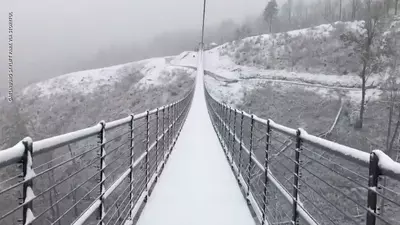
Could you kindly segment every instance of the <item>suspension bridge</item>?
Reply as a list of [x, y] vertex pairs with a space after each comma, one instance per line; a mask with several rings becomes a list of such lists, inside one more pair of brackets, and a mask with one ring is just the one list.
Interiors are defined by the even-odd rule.
[[[177, 102], [112, 122], [101, 122], [96, 126], [38, 141], [26, 138], [11, 148], [0, 151], [0, 168], [12, 167], [14, 172], [8, 179], [0, 181], [0, 197], [1, 201], [0, 224], [126, 224], [311, 224], [399, 224], [400, 202], [399, 188], [400, 174], [400, 165], [378, 149], [369, 153], [338, 144], [309, 134], [301, 129], [295, 130], [230, 107], [215, 100], [208, 92], [204, 85], [203, 54], [200, 50], [196, 81], [186, 96]], [[46, 153], [57, 156], [46, 160]], [[45, 182], [47, 176], [54, 178]]]
[[[346, 146], [309, 134], [303, 129], [293, 129], [231, 107], [216, 100], [210, 95], [204, 82], [203, 49], [199, 49], [196, 82], [182, 99], [176, 102], [111, 122], [102, 121], [97, 125], [69, 133], [37, 141], [27, 137], [12, 147], [0, 151], [0, 171], [6, 171], [6, 177], [0, 179], [0, 224], [40, 225], [44, 224], [59, 225], [74, 224], [106, 225], [207, 224], [245, 225], [259, 224], [266, 225], [305, 224], [309, 225], [330, 224], [336, 225], [359, 224], [373, 225], [378, 224], [400, 225], [400, 165], [380, 150], [363, 151]], [[203, 12], [202, 41], [204, 36], [205, 2]]]

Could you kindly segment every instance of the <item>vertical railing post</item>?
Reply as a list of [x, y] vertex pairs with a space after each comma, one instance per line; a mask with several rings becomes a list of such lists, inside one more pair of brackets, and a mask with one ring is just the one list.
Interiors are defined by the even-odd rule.
[[183, 101], [182, 100], [179, 111], [179, 115], [178, 115], [180, 123], [179, 127], [179, 131], [177, 132], [180, 132], [183, 126], [183, 121], [185, 117], [185, 102]]
[[174, 105], [174, 136], [173, 134], [174, 138], [174, 144], [176, 140], [176, 138], [175, 140], [177, 133], [177, 117], [178, 119], [177, 114], [178, 116], [177, 101]]
[[182, 125], [180, 121], [180, 114], [181, 112], [180, 107], [180, 103], [178, 102], [176, 109], [176, 121], [177, 119], [176, 128], [176, 135], [178, 135], [180, 128], [181, 124]]
[[158, 139], [159, 135], [159, 108], [157, 108], [156, 111], [156, 144], [155, 148], [156, 146], [156, 151], [155, 156], [156, 154], [155, 165], [155, 169], [156, 167], [155, 171], [156, 175], [155, 182], [157, 182], [159, 174], [158, 173], [158, 163], [159, 147], [159, 143]]
[[220, 131], [219, 131], [221, 134], [221, 140], [224, 139], [224, 126], [223, 128], [224, 120], [224, 116], [223, 111], [224, 113], [224, 108], [222, 104], [220, 106], [219, 112], [220, 110], [219, 115], [220, 113], [219, 117], [222, 119], [220, 119], [219, 128]]
[[239, 177], [241, 173], [242, 163], [242, 158], [243, 142], [243, 126], [244, 114], [242, 110], [241, 114], [240, 127], [240, 136], [239, 151], [239, 155], [238, 176]]
[[166, 132], [167, 130], [166, 135], [166, 155], [167, 157], [166, 156], [167, 160], [169, 156], [169, 151], [170, 131], [169, 127], [170, 123], [169, 110], [170, 112], [170, 105], [167, 105], [166, 112]]
[[220, 136], [221, 136], [220, 125], [221, 123], [220, 119], [219, 110], [220, 106], [218, 102], [216, 102], [214, 110], [215, 110], [215, 111], [216, 127], [218, 131]]
[[224, 105], [224, 135], [225, 133], [224, 137], [224, 141], [226, 144], [226, 150], [228, 153], [228, 137], [227, 139], [228, 135], [228, 106], [226, 105]]
[[177, 124], [178, 126], [178, 103], [176, 103], [174, 109], [174, 114], [175, 120], [174, 131], [175, 129], [174, 134], [175, 141], [176, 143], [176, 138], [178, 129]]
[[211, 120], [212, 124], [215, 125], [214, 120], [214, 114], [212, 109], [211, 102], [210, 102], [206, 100], [207, 109]]
[[228, 134], [227, 139], [227, 149], [230, 154], [231, 155], [232, 155], [231, 152], [233, 152], [229, 149], [231, 138], [231, 134], [230, 130], [231, 124], [231, 107], [228, 107], [229, 115], [228, 113], [227, 128], [228, 126], [227, 130]]
[[301, 133], [301, 129], [298, 129], [296, 135], [296, 140], [295, 159], [293, 179], [293, 199], [292, 218], [292, 224], [298, 224], [298, 214], [297, 210], [298, 204], [298, 198], [299, 184], [300, 170], [299, 172], [300, 166], [300, 156], [302, 141], [301, 136], [300, 138]]
[[22, 142], [25, 148], [23, 158], [22, 156], [23, 179], [23, 198], [21, 204], [24, 204], [22, 208], [23, 210], [22, 220], [22, 224], [25, 225], [31, 224], [33, 217], [34, 219], [33, 212], [33, 206], [32, 201], [34, 197], [33, 186], [33, 179], [35, 176], [33, 169], [33, 142], [31, 138], [27, 137]]
[[171, 111], [172, 111], [171, 109], [172, 105], [169, 105], [168, 108], [168, 158], [170, 153], [171, 148], [170, 150], [171, 142], [171, 135], [172, 137], [171, 130], [171, 126], [172, 128], [171, 123], [172, 125], [171, 120]]
[[218, 109], [217, 107], [218, 113], [218, 115], [220, 119], [218, 120], [219, 122], [219, 124], [218, 129], [222, 140], [223, 136], [223, 131], [222, 122], [223, 118], [222, 111], [222, 104], [218, 103]]
[[211, 122], [213, 123], [215, 129], [216, 124], [215, 123], [215, 112], [214, 110], [211, 102], [207, 102], [208, 114], [209, 114], [211, 118]]
[[171, 151], [172, 153], [172, 148], [174, 140], [174, 130], [175, 120], [174, 113], [175, 109], [174, 108], [175, 104], [174, 102], [171, 106], [171, 118], [172, 122], [171, 133]]
[[131, 119], [129, 129], [130, 127], [130, 175], [129, 182], [130, 186], [129, 190], [130, 196], [130, 206], [132, 210], [130, 212], [130, 216], [131, 220], [133, 220], [134, 212], [133, 213], [134, 204], [133, 200], [134, 196], [133, 194], [134, 186], [134, 182], [133, 184], [134, 178], [133, 166], [135, 162], [134, 157], [134, 114], [131, 114]]
[[174, 128], [174, 132], [175, 144], [176, 142], [176, 138], [178, 131], [178, 120], [179, 110], [178, 106], [179, 108], [179, 104], [178, 101], [175, 105], [174, 114], [175, 120], [173, 121], [175, 121], [174, 125], [175, 123]]
[[181, 118], [182, 109], [183, 109], [181, 105], [183, 103], [179, 103], [181, 104], [178, 104], [177, 111], [177, 120], [179, 121], [178, 123], [177, 130], [177, 134], [178, 134], [182, 125]]
[[146, 147], [145, 164], [145, 191], [146, 193], [145, 202], [147, 202], [149, 194], [149, 189], [148, 185], [149, 181], [149, 145], [149, 112], [147, 109], [146, 118]]
[[222, 136], [224, 140], [225, 143], [225, 131], [226, 127], [224, 126], [225, 124], [225, 118], [226, 120], [225, 115], [226, 110], [225, 112], [225, 107], [226, 106], [222, 105], [222, 113], [221, 111], [222, 116], [221, 119], [222, 117], [221, 126], [222, 132]]
[[369, 171], [369, 177], [368, 184], [369, 188], [368, 190], [367, 209], [368, 207], [366, 223], [368, 225], [375, 225], [376, 223], [377, 207], [377, 191], [378, 183], [380, 172], [379, 166], [378, 165], [379, 159], [375, 152], [371, 152], [370, 156]]
[[170, 119], [171, 126], [170, 141], [170, 153], [172, 152], [173, 138], [173, 126], [174, 122], [173, 113], [173, 104], [171, 104], [170, 113], [170, 117], [171, 121]]
[[247, 192], [247, 200], [249, 203], [249, 197], [251, 189], [252, 168], [253, 164], [252, 162], [253, 162], [252, 158], [253, 152], [253, 138], [254, 120], [254, 115], [251, 115], [250, 130], [250, 137], [249, 154], [249, 158], [247, 172], [248, 172], [247, 183], [248, 187]]
[[221, 103], [220, 110], [220, 119], [221, 117], [220, 124], [220, 128], [221, 138], [224, 139], [224, 125], [223, 127], [224, 119], [224, 108], [222, 104]]
[[216, 118], [216, 113], [215, 108], [213, 108], [212, 102], [208, 102], [208, 107], [210, 108], [208, 108], [210, 116], [211, 116], [214, 127], [215, 129], [217, 126], [217, 121], [215, 120]]
[[180, 104], [181, 104], [180, 102], [177, 106], [177, 116], [176, 114], [177, 120], [177, 132], [176, 130], [177, 136], [179, 132], [182, 125], [181, 120], [181, 112], [182, 112]]
[[263, 201], [263, 216], [262, 225], [265, 225], [265, 223], [267, 219], [266, 210], [267, 212], [267, 193], [268, 175], [268, 171], [269, 153], [269, 148], [271, 139], [270, 138], [271, 135], [270, 120], [267, 121], [266, 142], [265, 152], [264, 171], [264, 187], [263, 194], [264, 192]]
[[174, 136], [174, 124], [175, 120], [174, 115], [174, 103], [172, 103], [171, 108], [171, 126], [172, 124], [171, 129], [171, 139], [170, 152], [172, 152], [172, 148]]
[[[182, 118], [185, 118], [186, 112], [187, 99], [183, 100], [185, 101], [182, 101], [180, 108], [181, 108], [180, 111], [181, 114], [182, 112], [182, 116], [181, 121], [185, 120]], [[181, 128], [183, 125], [182, 123]]]
[[172, 150], [173, 138], [173, 125], [174, 121], [173, 114], [173, 106], [171, 103], [170, 109], [170, 113], [169, 118], [170, 116], [170, 124], [171, 126], [170, 131], [171, 129], [170, 136], [170, 146], [169, 144], [170, 151], [169, 149], [171, 155]]
[[[223, 143], [224, 144], [226, 144], [225, 137], [225, 133], [226, 129], [225, 124], [225, 105], [222, 104], [221, 107], [221, 132]], [[224, 149], [222, 150], [226, 151], [226, 149]]]
[[220, 106], [217, 102], [215, 105], [214, 111], [215, 109], [215, 111], [216, 127], [218, 131], [220, 136], [221, 136], [220, 127], [221, 122], [220, 119], [219, 110]]
[[175, 120], [174, 125], [174, 135], [175, 141], [176, 143], [176, 139], [178, 128], [178, 103], [176, 103], [174, 109], [174, 115], [175, 119], [174, 122]]
[[176, 134], [176, 103], [174, 103], [172, 110], [173, 123], [172, 130], [172, 143], [174, 143], [174, 141]]
[[181, 104], [178, 114], [178, 119], [182, 113], [182, 117], [184, 118], [184, 116], [186, 109], [186, 107], [187, 105], [189, 109], [188, 103], [189, 105], [189, 100], [187, 103], [186, 100], [187, 102], [186, 98], [185, 100], [181, 102]]
[[175, 126], [175, 139], [178, 133], [179, 127], [178, 128], [178, 123], [179, 117], [178, 119], [179, 113], [179, 103], [177, 103], [175, 107], [175, 121], [176, 119]]
[[225, 105], [222, 105], [222, 131], [223, 143], [226, 143], [226, 128], [225, 126], [226, 122], [226, 109]]
[[211, 110], [213, 110], [214, 114], [213, 114], [215, 118], [214, 117], [215, 121], [214, 120], [215, 124], [215, 125], [218, 131], [219, 121], [217, 117], [218, 113], [218, 104], [216, 104], [213, 106], [211, 102], [210, 104]]
[[232, 161], [231, 163], [233, 164], [235, 156], [235, 148], [236, 138], [235, 140], [236, 136], [236, 125], [237, 111], [238, 110], [234, 109], [234, 113], [233, 130], [232, 145]]
[[105, 184], [104, 184], [106, 176], [105, 175], [105, 170], [106, 164], [105, 160], [106, 156], [105, 141], [106, 143], [105, 132], [105, 128], [106, 124], [105, 121], [101, 121], [100, 123], [102, 127], [100, 133], [99, 132], [100, 152], [100, 199], [99, 214], [99, 218], [101, 222], [100, 224], [102, 225], [104, 224], [103, 219], [104, 221], [105, 212], [105, 208], [104, 204], [105, 204], [104, 194], [106, 190], [105, 188]]
[[182, 108], [183, 103], [182, 105], [183, 102], [181, 102], [179, 106], [178, 104], [178, 107], [177, 118], [179, 122], [178, 126], [178, 130], [177, 133], [179, 133], [182, 126], [183, 125], [181, 121], [183, 120], [181, 119], [183, 115], [182, 113], [183, 111], [183, 106]]
[[163, 160], [162, 170], [163, 172], [165, 164], [166, 156], [166, 137], [167, 133], [166, 135], [165, 120], [165, 105], [162, 110], [162, 124], [163, 130], [162, 128], [163, 132], [162, 140], [163, 146], [163, 157], [162, 161]]

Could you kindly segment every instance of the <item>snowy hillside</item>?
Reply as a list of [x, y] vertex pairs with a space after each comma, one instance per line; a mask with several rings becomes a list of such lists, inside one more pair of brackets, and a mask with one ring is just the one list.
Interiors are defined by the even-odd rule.
[[173, 66], [168, 63], [166, 58], [153, 58], [140, 61], [109, 67], [76, 72], [59, 76], [45, 81], [30, 85], [22, 91], [23, 95], [29, 95], [36, 94], [41, 97], [49, 97], [50, 95], [54, 95], [68, 93], [73, 93], [88, 94], [92, 93], [101, 86], [106, 85], [110, 86], [120, 81], [126, 76], [132, 75], [134, 72], [138, 71], [144, 75], [142, 79], [137, 84], [138, 87], [143, 88], [151, 86], [164, 85], [174, 82], [177, 77], [173, 74], [179, 70], [187, 72], [193, 71], [191, 69]]
[[[206, 81], [214, 95], [224, 101], [236, 104], [240, 102], [244, 93], [266, 83], [279, 85], [280, 89], [287, 89], [298, 87], [317, 93], [321, 96], [338, 99], [339, 96], [347, 98], [355, 103], [360, 101], [361, 93], [361, 81], [358, 74], [360, 63], [354, 53], [354, 46], [347, 45], [339, 39], [342, 33], [348, 31], [358, 34], [363, 32], [361, 20], [353, 22], [337, 22], [333, 24], [326, 24], [315, 27], [287, 32], [288, 33], [269, 34], [245, 38], [245, 39], [227, 43], [205, 52], [205, 69], [214, 74], [225, 78], [222, 82], [214, 76], [206, 76]], [[367, 82], [369, 89], [366, 95], [368, 100], [378, 99], [381, 93], [382, 75], [377, 74], [370, 77]], [[184, 53], [171, 63], [189, 66], [195, 66], [196, 62], [190, 53]]]
[[253, 66], [264, 69], [272, 69], [279, 70], [283, 69], [292, 71], [314, 73], [332, 75], [344, 75], [357, 73], [359, 64], [356, 57], [352, 54], [354, 49], [352, 45], [347, 45], [340, 39], [340, 35], [345, 32], [350, 31], [355, 34], [363, 34], [363, 21], [357, 21], [353, 22], [338, 22], [331, 24], [325, 24], [318, 26], [305, 29], [291, 31], [283, 33], [270, 34], [251, 37], [225, 44], [217, 48], [220, 56], [227, 56], [234, 62], [239, 65]]

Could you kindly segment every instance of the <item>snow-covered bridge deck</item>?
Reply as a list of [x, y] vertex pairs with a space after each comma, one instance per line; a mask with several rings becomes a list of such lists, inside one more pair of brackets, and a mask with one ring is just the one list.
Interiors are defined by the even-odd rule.
[[138, 222], [139, 225], [153, 225], [157, 224], [170, 225], [190, 224], [213, 225], [255, 224], [247, 204], [228, 162], [225, 157], [224, 152], [216, 135], [208, 114], [204, 95], [203, 76], [203, 71], [198, 69], [197, 84], [192, 105], [180, 136], [162, 175], [159, 180], [142, 213]]

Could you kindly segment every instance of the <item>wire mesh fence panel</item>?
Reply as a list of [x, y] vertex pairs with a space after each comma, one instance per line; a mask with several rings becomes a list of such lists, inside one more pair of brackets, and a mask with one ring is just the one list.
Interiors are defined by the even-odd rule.
[[377, 149], [370, 154], [311, 135], [301, 129], [296, 130], [277, 124], [270, 120], [264, 120], [239, 110], [230, 107], [217, 101], [206, 91], [206, 99], [210, 117], [237, 178], [251, 207], [256, 214], [260, 224], [291, 224], [295, 223], [306, 224], [399, 224], [399, 208], [400, 202], [399, 195], [400, 165]]
[[342, 158], [304, 143], [301, 152], [302, 161], [300, 168], [302, 175], [300, 179], [301, 187], [300, 191], [303, 205], [308, 211], [313, 214], [315, 219], [321, 223], [338, 224], [358, 224], [365, 222], [366, 216], [368, 181], [368, 168], [359, 165]]
[[150, 189], [156, 182], [165, 161], [165, 157], [170, 151], [189, 110], [194, 88], [182, 99], [172, 104], [156, 109], [107, 123], [102, 122], [92, 127], [39, 141], [33, 142], [30, 138], [26, 138], [15, 146], [0, 152], [0, 209], [0, 224], [8, 225], [15, 224], [112, 224], [123, 224], [127, 221], [134, 221], [150, 193]]
[[388, 178], [383, 178], [380, 183], [377, 190], [378, 194], [378, 203], [379, 211], [381, 218], [377, 219], [378, 223], [383, 224], [400, 224], [400, 182], [396, 180], [386, 179]]

